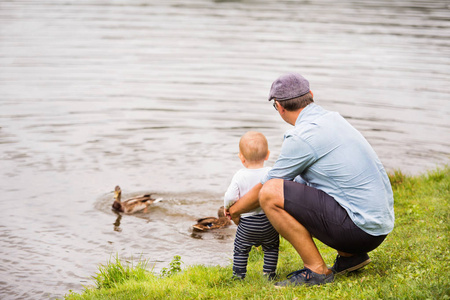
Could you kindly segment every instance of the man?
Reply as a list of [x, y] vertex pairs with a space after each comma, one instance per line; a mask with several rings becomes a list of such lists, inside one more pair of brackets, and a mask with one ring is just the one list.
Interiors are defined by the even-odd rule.
[[[361, 134], [337, 113], [328, 111], [315, 104], [309, 86], [309, 82], [299, 74], [291, 73], [279, 77], [272, 85], [269, 97], [282, 119], [295, 127], [286, 132], [280, 155], [272, 169], [264, 179], [228, 210], [234, 222], [238, 224], [240, 214], [261, 206], [275, 229], [293, 245], [303, 261], [305, 267], [288, 275], [287, 280], [277, 283], [275, 287], [283, 287], [289, 285], [316, 285], [334, 281], [334, 275], [353, 271], [363, 267], [371, 261], [367, 253], [380, 245], [394, 226], [393, 195], [390, 183], [384, 168], [373, 149]], [[332, 268], [328, 269], [313, 240], [313, 236], [338, 251], [338, 255]]]

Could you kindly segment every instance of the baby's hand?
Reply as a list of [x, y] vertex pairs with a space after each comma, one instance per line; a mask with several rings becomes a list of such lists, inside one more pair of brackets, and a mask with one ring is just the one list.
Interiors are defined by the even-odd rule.
[[228, 205], [227, 204], [224, 208], [224, 213], [226, 217], [230, 220], [231, 220], [231, 215], [229, 211], [229, 208], [235, 204], [237, 202], [235, 201], [231, 202], [229, 202]]
[[224, 206], [224, 214], [230, 221], [231, 219], [231, 214], [229, 212], [228, 208], [225, 208]]

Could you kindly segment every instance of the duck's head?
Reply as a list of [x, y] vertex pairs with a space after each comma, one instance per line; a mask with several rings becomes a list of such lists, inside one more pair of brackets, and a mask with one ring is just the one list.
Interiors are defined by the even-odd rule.
[[114, 192], [114, 198], [115, 200], [120, 202], [121, 196], [121, 190], [119, 186], [116, 186]]
[[221, 206], [218, 211], [218, 216], [219, 218], [224, 217], [225, 217], [224, 208], [224, 206]]

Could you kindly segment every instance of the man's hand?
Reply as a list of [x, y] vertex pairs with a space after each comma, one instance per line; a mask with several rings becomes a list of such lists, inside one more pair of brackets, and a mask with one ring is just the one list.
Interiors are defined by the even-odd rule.
[[231, 219], [231, 214], [229, 212], [229, 208], [228, 210], [225, 206], [224, 209], [224, 214], [230, 221]]
[[233, 218], [232, 217], [232, 221], [237, 225], [239, 225], [240, 220], [240, 216], [238, 216]]
[[230, 220], [231, 220], [237, 225], [239, 224], [240, 216], [239, 214], [238, 216], [233, 218], [229, 210], [231, 207], [231, 206], [227, 209], [228, 208], [224, 208], [224, 213], [226, 217]]
[[236, 225], [238, 225], [240, 221], [240, 214], [239, 214], [234, 213], [233, 215], [233, 206], [232, 206], [227, 210], [226, 211], [226, 215], [230, 217], [228, 218], [233, 221]]
[[256, 184], [251, 190], [242, 197], [235, 203], [225, 211], [226, 215], [230, 215], [231, 219], [237, 226], [240, 222], [240, 214], [248, 212], [259, 207], [259, 193], [263, 185], [260, 183]]

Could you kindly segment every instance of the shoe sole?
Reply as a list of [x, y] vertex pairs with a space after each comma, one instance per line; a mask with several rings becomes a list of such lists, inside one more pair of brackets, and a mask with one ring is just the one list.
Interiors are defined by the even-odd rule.
[[338, 273], [335, 273], [335, 275], [340, 275], [355, 271], [362, 268], [367, 265], [371, 262], [371, 259], [369, 258], [363, 262], [359, 264], [344, 270]]
[[303, 286], [307, 287], [322, 285], [327, 283], [313, 284], [308, 284], [304, 283], [306, 284], [290, 284], [283, 286], [279, 286], [275, 285], [273, 286], [277, 289], [283, 289], [289, 287], [298, 287]]
[[300, 284], [296, 284], [294, 283], [282, 286], [273, 285], [277, 289], [282, 289], [288, 287], [294, 287], [305, 286], [309, 287], [314, 286], [318, 286], [326, 284], [331, 283], [334, 281], [334, 276], [333, 276], [331, 281], [324, 282], [315, 284], [306, 283]]
[[274, 288], [279, 289], [283, 289], [289, 287], [298, 287], [303, 286], [307, 287], [316, 286], [325, 285], [323, 284], [332, 283], [330, 282], [324, 282], [326, 283], [314, 284], [293, 284], [282, 286], [280, 286], [274, 285]]

